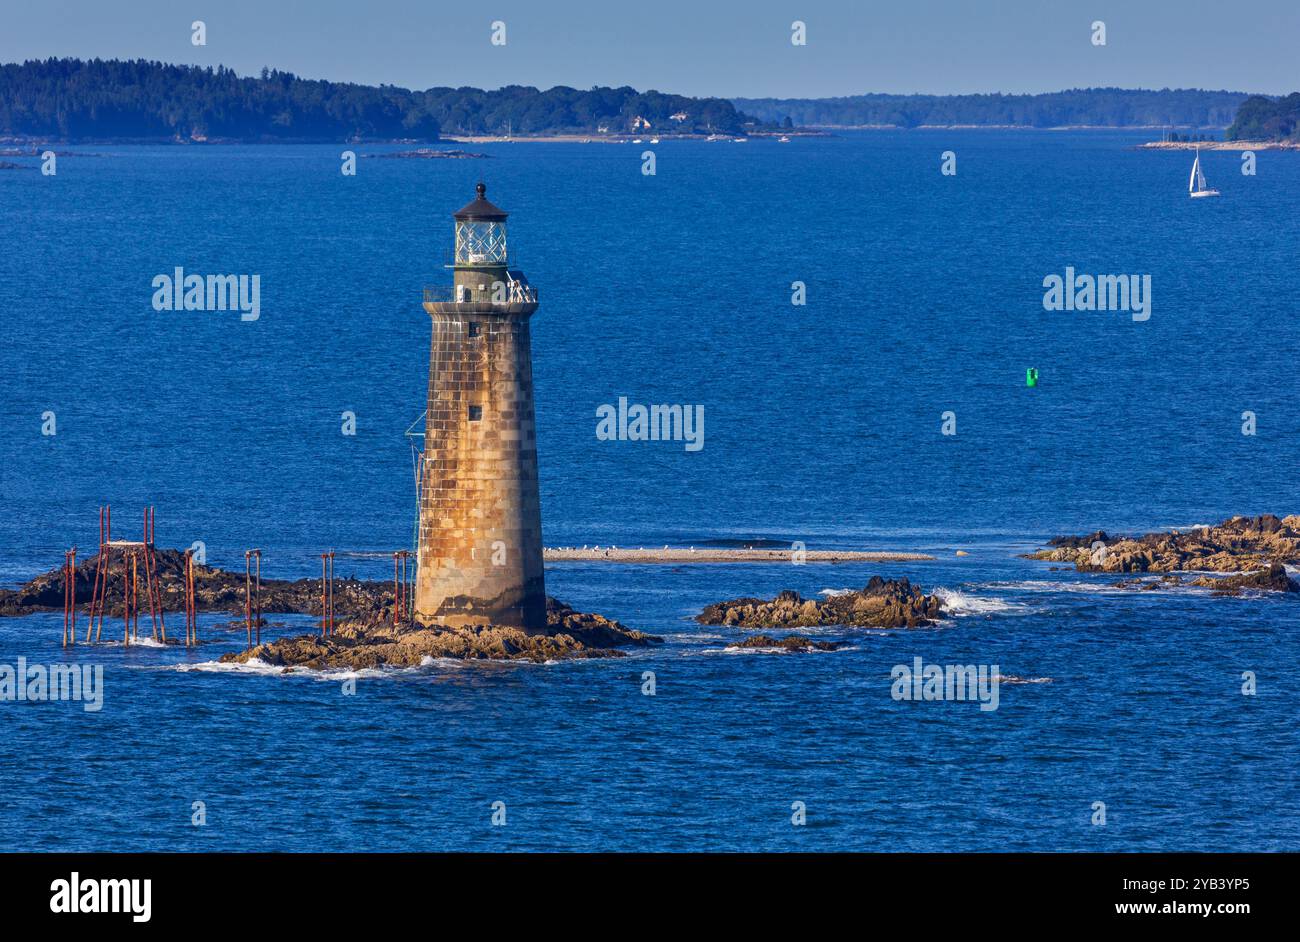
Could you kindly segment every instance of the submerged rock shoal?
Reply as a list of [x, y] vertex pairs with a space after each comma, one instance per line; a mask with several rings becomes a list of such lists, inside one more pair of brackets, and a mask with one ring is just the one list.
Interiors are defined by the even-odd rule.
[[933, 624], [942, 614], [943, 602], [936, 595], [928, 595], [907, 579], [886, 580], [876, 575], [862, 590], [845, 593], [822, 600], [804, 598], [792, 590], [781, 591], [774, 599], [741, 598], [708, 605], [695, 620], [701, 624], [759, 628], [789, 628], [838, 625], [857, 627], [912, 628]]
[[825, 651], [834, 651], [844, 646], [846, 642], [814, 640], [804, 635], [794, 634], [779, 638], [761, 634], [750, 636], [728, 646], [732, 648], [747, 649], [781, 649], [792, 652]]
[[[1126, 573], [1196, 571], [1267, 574], [1277, 565], [1300, 562], [1300, 515], [1287, 516], [1264, 515], [1256, 517], [1236, 516], [1214, 526], [1145, 534], [1141, 536], [1111, 536], [1102, 530], [1085, 536], [1059, 537], [1050, 541], [1051, 548], [1029, 554], [1024, 558], [1070, 563], [1079, 571]], [[1263, 580], [1279, 582], [1279, 588], [1281, 582], [1270, 575]]]
[[518, 628], [498, 626], [443, 627], [414, 624], [393, 625], [390, 616], [340, 624], [328, 638], [315, 633], [281, 639], [222, 656], [221, 662], [245, 663], [252, 660], [289, 669], [299, 667], [317, 670], [420, 666], [427, 659], [447, 658], [463, 660], [524, 660], [538, 662], [567, 659], [623, 657], [623, 647], [641, 647], [662, 642], [662, 638], [633, 630], [603, 616], [579, 612], [552, 598], [547, 598], [547, 631], [530, 633]]

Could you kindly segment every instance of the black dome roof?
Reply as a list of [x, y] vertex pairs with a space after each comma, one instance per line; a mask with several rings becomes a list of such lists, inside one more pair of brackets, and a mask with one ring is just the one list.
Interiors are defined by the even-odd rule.
[[464, 220], [503, 221], [507, 218], [507, 213], [486, 199], [485, 194], [486, 188], [485, 184], [480, 182], [476, 188], [477, 197], [452, 215], [455, 219]]

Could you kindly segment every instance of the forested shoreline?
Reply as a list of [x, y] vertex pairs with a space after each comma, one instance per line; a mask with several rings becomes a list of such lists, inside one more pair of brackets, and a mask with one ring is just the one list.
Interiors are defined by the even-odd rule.
[[687, 133], [736, 133], [746, 120], [726, 99], [689, 97], [623, 87], [580, 90], [559, 86], [544, 91], [524, 85], [492, 90], [435, 87], [420, 92], [383, 84], [378, 87], [304, 79], [287, 72], [264, 68], [258, 77], [241, 77], [229, 68], [173, 65], [149, 61], [51, 59], [0, 65], [0, 136], [66, 140], [287, 141], [436, 140], [443, 134], [503, 134], [619, 133], [640, 130]]
[[954, 95], [906, 95], [876, 94], [818, 99], [734, 98], [737, 107], [758, 120], [798, 126], [843, 127], [889, 126], [903, 128], [962, 125], [1016, 127], [1142, 127], [1225, 128], [1232, 123], [1240, 104], [1249, 97], [1243, 92], [1170, 89], [1153, 90], [1106, 88], [1091, 88], [1030, 95], [984, 94]]
[[1296, 140], [1300, 119], [1300, 93], [1277, 99], [1238, 92], [1185, 89], [1137, 90], [1109, 88], [1079, 89], [1038, 95], [866, 95], [819, 99], [697, 98], [636, 89], [509, 86], [497, 89], [434, 87], [422, 90], [305, 79], [288, 72], [264, 68], [259, 76], [240, 76], [229, 68], [174, 65], [146, 60], [50, 59], [0, 65], [0, 137], [69, 141], [288, 142], [435, 141], [444, 136], [616, 136], [630, 134], [735, 134], [776, 128], [974, 126], [1007, 127], [1144, 127], [1200, 131], [1226, 128], [1226, 140]]

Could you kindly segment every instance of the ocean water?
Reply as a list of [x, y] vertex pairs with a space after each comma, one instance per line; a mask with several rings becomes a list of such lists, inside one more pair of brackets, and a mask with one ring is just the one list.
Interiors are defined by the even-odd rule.
[[[1197, 588], [1136, 593], [1018, 557], [1054, 534], [1184, 527], [1240, 514], [1298, 512], [1295, 255], [1300, 242], [1300, 154], [1264, 152], [1252, 178], [1232, 152], [1202, 155], [1217, 201], [1186, 198], [1190, 153], [1136, 151], [1145, 134], [1119, 132], [876, 131], [813, 140], [621, 145], [471, 144], [491, 160], [359, 160], [356, 178], [339, 174], [341, 147], [83, 147], [59, 159], [57, 175], [0, 170], [0, 583], [10, 587], [59, 564], [68, 545], [92, 553], [98, 506], [111, 502], [118, 536], [135, 537], [143, 505], [155, 505], [160, 545], [205, 544], [210, 563], [236, 569], [246, 548], [260, 546], [268, 577], [312, 576], [322, 549], [337, 548], [336, 574], [383, 578], [413, 529], [412, 452], [403, 432], [422, 414], [430, 337], [420, 287], [445, 282], [453, 212], [481, 177], [510, 216], [511, 247], [543, 298], [532, 338], [546, 544], [644, 546], [758, 538], [819, 548], [919, 550], [937, 559], [905, 564], [668, 566], [552, 565], [549, 594], [667, 639], [625, 659], [540, 665], [434, 663], [415, 671], [357, 676], [355, 696], [342, 695], [343, 676], [214, 670], [211, 661], [243, 644], [226, 615], [203, 615], [199, 651], [101, 645], [60, 650], [61, 614], [0, 619], [0, 664], [70, 662], [104, 666], [104, 709], [86, 713], [78, 703], [0, 703], [0, 847], [7, 850], [1298, 850], [1296, 598], [1217, 599]], [[742, 632], [696, 625], [690, 616], [720, 598], [859, 587], [873, 575], [906, 576], [947, 597], [953, 614], [932, 630], [819, 632], [848, 648], [804, 655], [728, 650]], [[891, 699], [891, 667], [923, 662], [985, 664], [1032, 683], [1001, 685], [999, 707]], [[153, 311], [151, 279], [180, 266], [193, 273], [261, 275], [261, 314]], [[1152, 316], [1043, 310], [1044, 276], [1078, 272], [1151, 275]], [[704, 406], [706, 443], [598, 441], [595, 409], [619, 400]], [[274, 618], [268, 636], [312, 629], [309, 618]], [[957, 152], [957, 176], [940, 175], [942, 151]], [[642, 175], [642, 150], [656, 151], [657, 174]], [[944, 411], [956, 413], [957, 435], [939, 434]], [[807, 305], [791, 305], [793, 281], [806, 283]], [[1256, 673], [1257, 695], [1241, 695], [1243, 671]], [[342, 412], [356, 414], [356, 436], [341, 435]], [[792, 803], [805, 803], [807, 825], [791, 826]], [[642, 672], [655, 672], [656, 696], [642, 695]], [[507, 805], [507, 826], [490, 823], [496, 801]], [[1256, 414], [1257, 435], [1241, 434], [1244, 411]]]

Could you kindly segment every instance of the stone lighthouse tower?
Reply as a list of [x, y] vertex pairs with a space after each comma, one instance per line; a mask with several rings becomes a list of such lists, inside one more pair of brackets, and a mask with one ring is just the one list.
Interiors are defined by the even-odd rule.
[[454, 214], [455, 234], [452, 286], [425, 287], [423, 306], [433, 320], [419, 528], [416, 617], [425, 624], [464, 625], [492, 624], [538, 630], [546, 625], [544, 577], [530, 349], [530, 317], [537, 308], [537, 294], [520, 271], [508, 267], [506, 213], [487, 199], [481, 182], [475, 199]]

